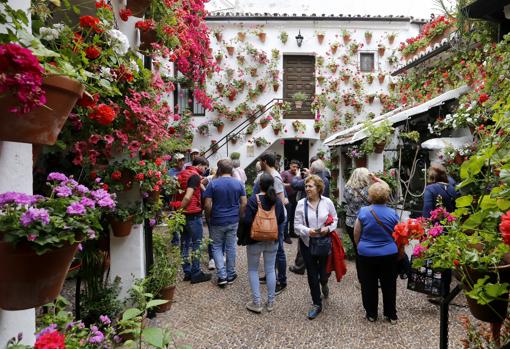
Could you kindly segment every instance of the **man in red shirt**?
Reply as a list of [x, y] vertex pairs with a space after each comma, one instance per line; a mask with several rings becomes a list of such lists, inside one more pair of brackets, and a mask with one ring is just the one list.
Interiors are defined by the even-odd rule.
[[[211, 274], [202, 272], [200, 266], [200, 259], [198, 255], [203, 236], [202, 214], [201, 191], [201, 185], [202, 175], [208, 170], [208, 160], [202, 157], [197, 157], [192, 161], [192, 165], [187, 167], [179, 173], [178, 178], [182, 192], [179, 194], [177, 199], [180, 205], [176, 205], [183, 210], [186, 218], [186, 222], [181, 237], [181, 253], [183, 261], [184, 280], [193, 283], [199, 283], [211, 280]], [[191, 263], [189, 253], [190, 247], [193, 253], [193, 257]]]

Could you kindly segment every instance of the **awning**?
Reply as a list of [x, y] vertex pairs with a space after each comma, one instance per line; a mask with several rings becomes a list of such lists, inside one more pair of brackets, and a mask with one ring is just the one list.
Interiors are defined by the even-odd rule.
[[[458, 98], [469, 91], [471, 87], [463, 86], [456, 89], [448, 91], [426, 102], [403, 111], [398, 109], [375, 118], [373, 120], [376, 125], [386, 120], [393, 124], [406, 120], [413, 116], [421, 114], [437, 106], [441, 105], [450, 100]], [[328, 146], [336, 146], [350, 144], [354, 143], [367, 137], [366, 130], [363, 126], [363, 124], [359, 124], [348, 129], [339, 132], [329, 137], [325, 140], [324, 144]]]

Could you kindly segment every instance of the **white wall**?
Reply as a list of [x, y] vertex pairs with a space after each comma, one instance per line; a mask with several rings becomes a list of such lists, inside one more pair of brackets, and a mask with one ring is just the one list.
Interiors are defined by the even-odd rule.
[[[252, 107], [258, 104], [265, 104], [273, 98], [283, 98], [283, 56], [292, 54], [322, 56], [326, 66], [330, 57], [334, 57], [335, 62], [339, 65], [337, 72], [332, 75], [326, 67], [316, 70], [316, 76], [320, 74], [326, 77], [326, 81], [332, 78], [339, 78], [339, 73], [342, 68], [348, 68], [355, 74], [358, 69], [358, 60], [359, 54], [351, 57], [351, 61], [347, 66], [342, 63], [341, 56], [348, 53], [348, 45], [344, 45], [341, 34], [341, 29], [348, 29], [351, 33], [351, 42], [355, 41], [364, 44], [359, 52], [375, 52], [375, 63], [374, 82], [369, 86], [364, 78], [364, 94], [373, 93], [388, 93], [389, 73], [395, 69], [388, 64], [387, 59], [398, 47], [399, 42], [418, 34], [418, 25], [407, 22], [345, 21], [341, 22], [335, 21], [305, 22], [285, 21], [249, 22], [241, 23], [233, 21], [208, 21], [211, 30], [211, 46], [213, 50], [213, 55], [220, 51], [225, 54], [220, 66], [223, 70], [208, 81], [208, 92], [217, 98], [215, 82], [221, 80], [226, 86], [228, 82], [224, 70], [229, 67], [235, 69], [239, 67], [236, 60], [237, 50], [232, 57], [227, 54], [226, 43], [232, 42], [234, 47], [238, 48], [237, 31], [243, 31], [247, 33], [246, 42], [250, 42], [258, 50], [264, 50], [270, 58], [272, 49], [277, 48], [281, 54], [277, 68], [280, 72], [280, 88], [276, 94], [270, 85], [262, 95], [254, 102], [248, 102]], [[252, 137], [265, 136], [271, 144], [283, 138], [303, 138], [318, 139], [319, 135], [313, 131], [313, 120], [306, 120], [307, 126], [307, 131], [305, 135], [296, 135], [290, 126], [287, 133], [280, 132], [279, 136], [274, 135], [270, 126], [263, 130], [259, 129], [251, 136], [246, 137], [230, 150], [241, 152], [241, 158], [242, 166], [247, 166], [252, 160], [246, 160], [246, 144]], [[225, 128], [222, 134], [218, 134], [212, 124], [210, 128], [210, 136], [202, 136], [197, 133], [193, 143], [194, 147], [204, 150], [209, 148], [211, 139], [219, 140], [225, 135], [236, 125], [242, 122], [245, 118], [232, 122], [225, 120]], [[342, 106], [340, 113], [353, 112], [356, 116], [356, 123], [365, 120], [370, 112], [379, 115], [381, 111], [381, 105], [377, 98], [372, 105], [364, 105], [362, 112], [357, 115], [353, 108]], [[234, 102], [229, 102], [227, 98], [219, 98], [221, 102], [233, 110], [240, 102], [247, 101], [247, 87], [245, 93], [238, 95]], [[195, 117], [193, 121], [195, 126], [208, 122], [218, 117], [217, 112], [206, 112], [206, 117]], [[266, 33], [266, 40], [263, 44], [253, 32], [255, 28], [261, 26]], [[352, 77], [349, 84], [341, 83], [337, 93], [341, 94], [352, 88]], [[394, 31], [399, 34], [392, 46], [388, 43], [386, 35]], [[223, 43], [219, 43], [212, 33], [217, 28], [222, 29]], [[282, 30], [287, 32], [289, 36], [288, 42], [284, 46], [278, 37]], [[385, 55], [381, 58], [377, 53], [377, 45], [381, 41], [386, 47]], [[331, 56], [330, 43], [337, 41], [341, 44], [335, 55]], [[324, 42], [320, 45], [315, 34], [317, 30], [325, 32]], [[374, 33], [370, 45], [366, 44], [364, 33], [368, 30]], [[302, 46], [297, 46], [295, 37], [299, 30], [304, 38]], [[376, 76], [379, 71], [386, 73], [385, 82], [381, 85], [378, 81]], [[335, 114], [327, 107], [322, 117], [328, 120]], [[254, 84], [260, 77], [254, 78], [247, 74], [242, 78]], [[211, 158], [219, 158], [227, 154], [224, 150]], [[321, 93], [322, 89], [316, 82], [316, 94]], [[240, 78], [236, 73], [233, 78]], [[316, 148], [320, 147], [319, 143]]]

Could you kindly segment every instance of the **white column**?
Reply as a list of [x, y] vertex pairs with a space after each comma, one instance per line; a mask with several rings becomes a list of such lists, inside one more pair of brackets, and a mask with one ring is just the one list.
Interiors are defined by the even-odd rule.
[[372, 172], [377, 173], [375, 172], [380, 172], [384, 170], [384, 152], [380, 154], [375, 153], [369, 154], [367, 158], [368, 162], [368, 169]]
[[[28, 144], [11, 142], [0, 142], [0, 193], [14, 191], [32, 194], [32, 145]], [[23, 335], [23, 343], [29, 345], [33, 345], [35, 341], [35, 308], [18, 311], [12, 311], [0, 310], [0, 347], [3, 347], [10, 338], [15, 337], [21, 332]]]

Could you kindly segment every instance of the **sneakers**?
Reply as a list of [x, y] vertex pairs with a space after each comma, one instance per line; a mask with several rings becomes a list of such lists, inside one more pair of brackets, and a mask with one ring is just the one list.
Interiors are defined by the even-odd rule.
[[233, 284], [236, 279], [237, 279], [238, 275], [236, 274], [234, 274], [234, 276], [230, 278], [227, 279], [227, 283], [230, 285]]
[[290, 271], [294, 273], [299, 275], [303, 275], [305, 273], [305, 269], [304, 267], [302, 268], [301, 269], [295, 266], [291, 266], [289, 267], [289, 271]]
[[375, 317], [373, 317], [366, 315], [366, 319], [370, 322], [376, 322], [377, 318]]
[[264, 277], [259, 277], [259, 280], [260, 284], [266, 284], [266, 276], [262, 276]]
[[288, 237], [284, 239], [284, 242], [288, 244], [292, 244], [292, 241], [290, 237]]
[[209, 281], [211, 280], [212, 276], [211, 274], [207, 273], [200, 272], [200, 273], [193, 277], [191, 277], [191, 284], [195, 284], [204, 282]]
[[220, 288], [224, 288], [227, 284], [228, 283], [227, 279], [222, 278], [218, 278], [217, 284]]
[[396, 318], [391, 318], [386, 316], [385, 319], [387, 321], [392, 325], [396, 325], [398, 323], [398, 319], [395, 317]]
[[183, 281], [191, 281], [191, 276], [189, 275], [185, 275], [183, 279]]
[[312, 307], [309, 311], [307, 315], [308, 317], [308, 319], [312, 320], [316, 318], [322, 310], [322, 307], [317, 305], [312, 305]]
[[274, 307], [274, 302], [269, 302], [266, 304], [266, 308], [268, 312], [269, 312], [273, 311]]
[[251, 301], [246, 304], [246, 307], [248, 310], [253, 312], [259, 314], [262, 312], [263, 308], [261, 304], [257, 304], [252, 301]]
[[326, 299], [329, 297], [329, 288], [327, 284], [324, 284], [323, 286], [322, 284], [322, 288], [323, 298]]
[[208, 268], [210, 270], [214, 270], [216, 268], [214, 259], [210, 259], [209, 261]]
[[276, 286], [275, 293], [275, 295], [279, 295], [281, 293], [285, 290], [287, 285], [286, 284], [284, 285], [278, 283]]

